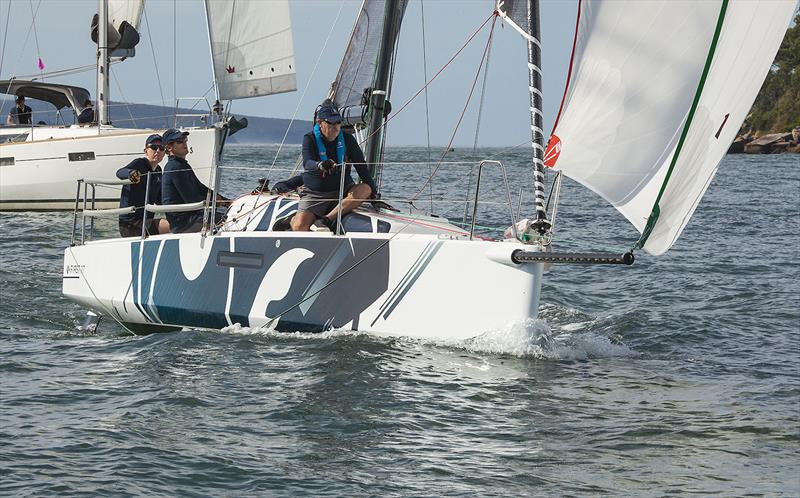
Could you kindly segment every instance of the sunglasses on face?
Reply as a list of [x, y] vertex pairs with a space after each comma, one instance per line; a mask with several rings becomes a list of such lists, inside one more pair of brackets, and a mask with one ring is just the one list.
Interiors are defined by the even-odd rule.
[[180, 140], [176, 140], [172, 143], [179, 144], [183, 144], [187, 142], [187, 139], [178, 139]]
[[164, 151], [165, 149], [166, 148], [162, 145], [151, 144], [146, 147], [148, 148], [155, 151]]
[[332, 126], [337, 126], [342, 124], [339, 122], [332, 122], [325, 120], [324, 121], [325, 123]]

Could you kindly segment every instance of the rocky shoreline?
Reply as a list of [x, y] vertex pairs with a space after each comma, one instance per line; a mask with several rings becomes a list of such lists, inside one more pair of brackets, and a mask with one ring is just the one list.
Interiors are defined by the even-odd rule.
[[728, 150], [728, 154], [737, 154], [741, 153], [752, 154], [800, 153], [800, 128], [795, 128], [790, 132], [769, 134], [758, 136], [749, 133], [744, 135], [737, 136], [731, 145]]

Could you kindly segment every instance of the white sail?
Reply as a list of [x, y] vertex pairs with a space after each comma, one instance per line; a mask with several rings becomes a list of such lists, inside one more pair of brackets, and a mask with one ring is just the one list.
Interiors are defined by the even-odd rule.
[[144, 4], [144, 0], [108, 0], [108, 21], [114, 28], [119, 29], [123, 21], [127, 21], [134, 29], [138, 30]]
[[572, 69], [562, 109], [545, 155], [546, 165], [555, 167], [608, 200], [643, 234], [640, 244], [646, 252], [656, 255], [666, 252], [679, 237], [712, 179], [721, 160], [747, 114], [777, 52], [796, 5], [795, 0], [708, 0], [701, 2], [682, 0], [655, 0], [624, 2], [581, 0]]
[[296, 90], [296, 80], [290, 14], [288, 0], [261, 1], [257, 0], [205, 0], [214, 71], [219, 98], [225, 100], [268, 95]]

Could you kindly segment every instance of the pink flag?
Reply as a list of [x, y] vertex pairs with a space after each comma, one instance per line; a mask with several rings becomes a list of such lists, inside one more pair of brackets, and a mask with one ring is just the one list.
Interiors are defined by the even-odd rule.
[[38, 66], [39, 70], [43, 70], [45, 67], [45, 66], [41, 58], [38, 58]]

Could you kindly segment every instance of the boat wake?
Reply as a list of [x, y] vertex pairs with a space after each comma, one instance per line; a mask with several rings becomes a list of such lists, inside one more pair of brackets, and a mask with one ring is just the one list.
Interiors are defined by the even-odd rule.
[[595, 358], [622, 357], [634, 357], [640, 355], [615, 336], [607, 336], [593, 329], [605, 323], [606, 319], [595, 319], [576, 312], [570, 314], [572, 319], [562, 324], [560, 319], [553, 323], [540, 319], [528, 319], [521, 322], [511, 323], [501, 328], [488, 331], [478, 336], [467, 339], [427, 339], [411, 337], [391, 337], [379, 336], [364, 332], [340, 329], [336, 329], [320, 333], [298, 332], [280, 332], [268, 327], [244, 327], [238, 324], [223, 328], [220, 332], [233, 334], [256, 335], [285, 340], [325, 340], [351, 338], [393, 342], [408, 345], [420, 345], [459, 349], [478, 354], [503, 355], [525, 358], [557, 360], [583, 360]]

